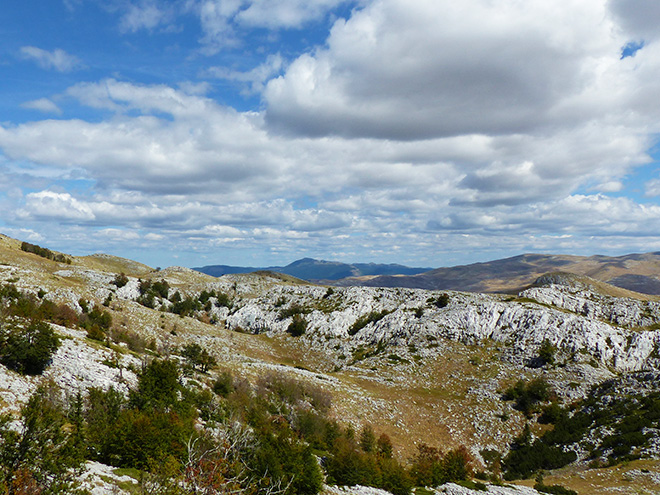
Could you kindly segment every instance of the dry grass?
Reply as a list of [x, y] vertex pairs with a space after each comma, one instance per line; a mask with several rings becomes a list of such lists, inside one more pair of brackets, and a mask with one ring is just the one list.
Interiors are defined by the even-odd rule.
[[[660, 491], [660, 460], [638, 460], [607, 468], [593, 469], [588, 469], [584, 467], [569, 467], [546, 475], [543, 482], [547, 485], [559, 484], [575, 490], [581, 495], [602, 495], [614, 493], [628, 495], [657, 495]], [[530, 479], [518, 483], [528, 486], [533, 486], [534, 482]]]

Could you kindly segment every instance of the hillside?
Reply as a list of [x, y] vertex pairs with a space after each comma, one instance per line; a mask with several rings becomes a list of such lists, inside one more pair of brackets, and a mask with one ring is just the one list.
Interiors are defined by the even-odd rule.
[[[384, 478], [343, 478], [338, 459], [363, 459], [364, 466], [398, 465], [419, 477], [421, 445], [457, 453], [462, 445], [485, 483], [503, 474], [524, 472], [509, 453], [529, 423], [536, 451], [564, 449], [575, 454], [567, 464], [547, 472], [545, 482], [575, 488], [581, 493], [658, 493], [660, 469], [657, 419], [645, 409], [658, 394], [660, 303], [657, 299], [617, 288], [592, 278], [556, 272], [540, 278], [519, 294], [507, 295], [397, 288], [329, 287], [308, 284], [287, 276], [264, 273], [213, 277], [180, 267], [155, 270], [132, 261], [105, 255], [70, 257], [66, 264], [21, 251], [21, 242], [0, 235], [0, 279], [3, 332], [30, 328], [25, 307], [46, 316], [61, 343], [42, 375], [26, 375], [0, 364], [0, 409], [16, 418], [36, 390], [49, 380], [71, 397], [115, 389], [129, 402], [121, 402], [122, 418], [145, 418], [149, 363], [174, 362], [180, 367], [178, 400], [167, 406], [181, 418], [196, 417], [188, 438], [223, 438], [231, 443], [248, 439], [242, 459], [249, 468], [235, 483], [256, 483], [255, 474], [264, 461], [274, 470], [276, 460], [262, 450], [286, 438], [293, 467], [312, 452], [326, 460], [327, 493], [377, 494], [376, 489], [337, 487], [331, 481], [384, 483]], [[165, 474], [144, 460], [89, 453], [78, 476], [92, 493], [136, 493]], [[576, 415], [587, 397], [603, 397], [599, 403], [585, 403], [584, 429], [558, 444], [542, 435], [554, 427], [541, 420], [546, 409]], [[619, 430], [627, 436], [625, 411], [638, 407], [644, 422], [643, 438], [632, 435], [629, 451], [612, 450], [607, 436]], [[386, 461], [351, 443], [349, 430], [359, 439], [368, 429], [391, 440], [393, 460]], [[609, 390], [626, 391], [621, 407], [604, 426], [589, 422], [588, 411], [608, 404]], [[295, 493], [286, 470], [262, 486], [260, 493]], [[510, 488], [489, 484], [489, 493], [532, 494], [534, 481], [509, 480]], [[336, 420], [334, 446], [309, 433]], [[545, 382], [553, 392], [535, 399], [525, 384]], [[471, 489], [450, 483], [431, 493], [471, 494]], [[191, 458], [171, 452], [171, 478]], [[3, 337], [0, 355], [6, 361], [8, 340]], [[87, 422], [95, 409], [83, 402]], [[112, 445], [100, 445], [100, 452], [115, 452]], [[562, 413], [556, 412], [554, 422], [561, 426]], [[206, 355], [213, 360], [195, 361]]]
[[647, 294], [660, 294], [660, 253], [647, 253], [645, 254], [632, 254], [618, 257], [596, 256], [587, 257], [560, 255], [527, 254], [494, 261], [431, 270], [417, 275], [407, 276], [383, 276], [350, 278], [335, 282], [341, 286], [399, 287], [420, 288], [430, 290], [456, 290], [476, 292], [517, 292], [545, 273], [559, 270], [565, 272], [588, 276], [615, 286]]

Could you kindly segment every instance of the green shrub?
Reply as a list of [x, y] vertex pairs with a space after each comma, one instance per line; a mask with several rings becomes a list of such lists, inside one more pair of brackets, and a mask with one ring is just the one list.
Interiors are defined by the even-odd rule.
[[522, 379], [505, 391], [503, 398], [506, 400], [515, 400], [515, 408], [523, 412], [528, 417], [538, 410], [539, 403], [549, 400], [553, 396], [553, 392], [549, 384], [542, 377], [533, 379], [528, 384]]
[[298, 314], [294, 314], [291, 322], [287, 328], [286, 332], [295, 337], [299, 337], [305, 333], [308, 325], [308, 323], [302, 315]]
[[311, 310], [302, 306], [298, 303], [292, 303], [289, 307], [284, 309], [280, 310], [278, 316], [280, 320], [284, 320], [290, 317], [293, 317], [297, 315], [307, 314], [311, 312]]
[[170, 309], [171, 312], [177, 314], [181, 316], [189, 316], [195, 312], [201, 310], [202, 306], [200, 302], [192, 297], [188, 296], [184, 299], [181, 298], [179, 292], [175, 292], [174, 296], [170, 299], [173, 303]]
[[217, 377], [213, 384], [213, 391], [217, 394], [223, 397], [227, 396], [235, 390], [234, 381], [231, 372], [227, 371], [223, 371]]
[[177, 401], [179, 391], [181, 390], [179, 369], [175, 362], [170, 360], [159, 360], [155, 359], [144, 367], [139, 375], [138, 389], [131, 392], [131, 403], [140, 409], [163, 409], [174, 405]]
[[22, 242], [21, 246], [21, 250], [27, 252], [32, 253], [47, 259], [62, 263], [71, 264], [71, 260], [63, 255], [54, 253], [50, 250], [37, 245], [25, 242]]
[[139, 289], [140, 295], [137, 299], [137, 302], [152, 309], [156, 307], [156, 299], [167, 299], [169, 292], [169, 285], [167, 281], [163, 280], [152, 282], [148, 280], [143, 281], [139, 280]]
[[357, 319], [351, 326], [348, 331], [348, 334], [352, 336], [357, 334], [361, 329], [372, 323], [376, 323], [387, 315], [393, 311], [383, 310], [379, 312], [375, 311], [370, 313], [362, 316]]
[[206, 373], [209, 369], [217, 364], [217, 360], [205, 349], [196, 343], [187, 344], [182, 350], [181, 354], [186, 360], [187, 364], [193, 369], [199, 369], [202, 373]]
[[112, 283], [118, 288], [124, 287], [124, 286], [128, 284], [129, 280], [125, 273], [121, 272], [121, 273], [116, 275]]
[[47, 383], [38, 387], [21, 411], [20, 428], [12, 427], [10, 415], [0, 415], [0, 487], [4, 488], [3, 493], [9, 493], [13, 495], [26, 494], [38, 494], [47, 495], [63, 493], [72, 493], [76, 484], [74, 469], [80, 465], [84, 458], [81, 441], [81, 427], [80, 416], [72, 415], [68, 417], [64, 402], [56, 386], [52, 383]]
[[448, 294], [445, 293], [441, 293], [436, 299], [432, 301], [432, 304], [438, 308], [442, 308], [446, 307], [449, 303], [450, 302], [450, 298]]
[[543, 476], [541, 471], [536, 478], [536, 482], [534, 488], [538, 491], [543, 493], [547, 493], [555, 495], [577, 495], [576, 491], [569, 489], [560, 485], [546, 485], [543, 480]]
[[59, 347], [59, 340], [50, 325], [42, 321], [36, 321], [23, 328], [17, 326], [9, 328], [3, 328], [0, 337], [0, 361], [6, 366], [20, 373], [30, 375], [40, 375], [52, 360], [52, 356]]
[[553, 365], [555, 362], [555, 355], [558, 349], [547, 339], [545, 339], [539, 348], [538, 353], [538, 358], [542, 366], [543, 365]]
[[216, 293], [216, 303], [215, 303], [217, 307], [226, 307], [230, 309], [232, 308], [233, 304], [228, 294], [227, 294], [220, 292]]

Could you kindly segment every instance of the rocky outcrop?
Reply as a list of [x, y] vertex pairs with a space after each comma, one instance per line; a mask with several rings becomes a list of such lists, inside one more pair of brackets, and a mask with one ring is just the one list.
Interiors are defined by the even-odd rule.
[[[239, 298], [234, 312], [221, 314], [228, 327], [256, 333], [266, 332], [279, 333], [285, 332], [292, 319], [280, 317], [281, 311], [295, 304], [306, 312], [308, 338], [321, 345], [330, 337], [342, 339], [342, 352], [360, 344], [408, 345], [426, 339], [446, 338], [472, 344], [489, 339], [506, 345], [508, 358], [514, 362], [525, 363], [537, 356], [539, 347], [546, 339], [567, 356], [586, 355], [619, 371], [635, 371], [659, 366], [660, 331], [652, 329], [660, 310], [658, 303], [603, 296], [586, 289], [570, 290], [563, 286], [553, 285], [526, 290], [517, 298], [480, 294], [450, 293], [450, 302], [446, 307], [438, 308], [432, 303], [439, 294], [431, 291], [357, 287], [338, 289], [329, 297], [325, 298], [326, 289], [320, 287], [279, 285], [271, 287], [267, 295], [256, 298]], [[387, 311], [391, 312], [351, 335], [351, 326], [362, 316]]]

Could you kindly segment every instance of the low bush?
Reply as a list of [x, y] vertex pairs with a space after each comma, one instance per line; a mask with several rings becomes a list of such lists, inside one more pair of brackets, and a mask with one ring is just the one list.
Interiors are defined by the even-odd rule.
[[515, 408], [524, 413], [527, 417], [531, 417], [533, 413], [538, 411], [538, 407], [540, 403], [547, 401], [553, 397], [554, 393], [548, 383], [542, 378], [536, 378], [527, 383], [522, 379], [505, 391], [503, 398], [506, 400], [515, 400]]
[[349, 327], [348, 334], [352, 336], [357, 334], [363, 328], [372, 323], [376, 323], [393, 311], [383, 310], [379, 312], [375, 311], [368, 314], [364, 315], [360, 317]]
[[125, 273], [121, 272], [122, 273], [117, 274], [114, 279], [112, 283], [118, 288], [124, 287], [124, 286], [128, 284], [129, 280]]
[[295, 337], [302, 336], [306, 332], [308, 324], [307, 320], [300, 314], [294, 314], [291, 322], [287, 328], [286, 332]]

